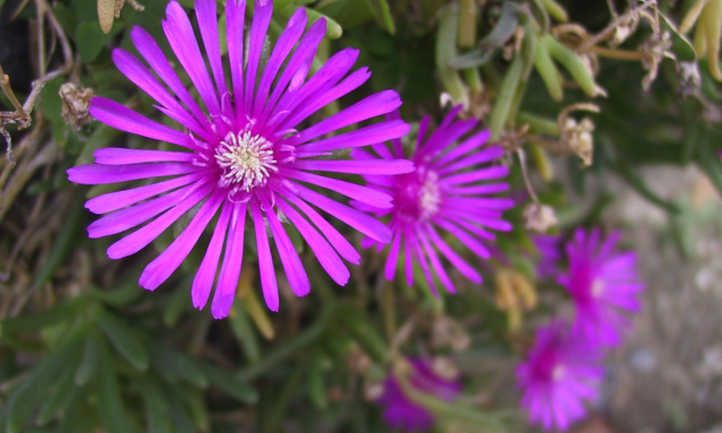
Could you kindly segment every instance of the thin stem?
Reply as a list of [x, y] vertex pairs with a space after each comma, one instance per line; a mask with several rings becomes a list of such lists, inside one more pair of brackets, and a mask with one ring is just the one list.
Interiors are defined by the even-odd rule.
[[516, 150], [517, 157], [519, 158], [520, 166], [524, 183], [527, 190], [534, 203], [539, 203], [539, 199], [532, 185], [528, 172], [526, 157], [524, 150], [521, 147]]
[[592, 51], [599, 56], [604, 57], [621, 60], [630, 61], [640, 61], [642, 58], [642, 53], [637, 51], [617, 49], [606, 48], [598, 46], [592, 47]]

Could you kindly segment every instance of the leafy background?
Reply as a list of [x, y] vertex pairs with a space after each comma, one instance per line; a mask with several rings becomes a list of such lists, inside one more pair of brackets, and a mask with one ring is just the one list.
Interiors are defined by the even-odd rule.
[[[0, 162], [0, 429], [9, 432], [88, 432], [387, 431], [373, 400], [386, 373], [404, 354], [450, 358], [464, 376], [465, 396], [453, 404], [428, 400], [441, 432], [526, 431], [513, 384], [513, 366], [528, 345], [534, 325], [565, 305], [561, 290], [535, 278], [536, 255], [527, 227], [544, 223], [524, 206], [536, 203], [553, 207], [557, 222], [549, 230], [562, 234], [579, 225], [604, 224], [623, 191], [644, 199], [662, 214], [662, 237], [682, 258], [695, 256], [695, 229], [701, 220], [714, 221], [685, 197], [670, 198], [646, 170], [661, 165], [696, 167], [700, 179], [722, 189], [722, 166], [719, 161], [722, 89], [714, 76], [715, 46], [694, 43], [696, 28], [680, 29], [688, 12], [704, 2], [663, 0], [658, 2], [510, 0], [276, 0], [271, 35], [273, 39], [296, 7], [307, 7], [312, 17], [326, 16], [330, 31], [318, 54], [317, 65], [340, 46], [361, 48], [360, 64], [369, 65], [374, 74], [365, 92], [395, 87], [404, 96], [404, 117], [412, 121], [427, 113], [438, 120], [450, 103], [464, 103], [466, 115], [479, 117], [506, 147], [519, 206], [509, 215], [517, 228], [499, 240], [497, 257], [483, 266], [485, 284], [477, 288], [463, 283], [459, 296], [433, 298], [423, 284], [411, 288], [379, 279], [380, 259], [368, 253], [346, 288], [337, 288], [319, 272], [312, 272], [314, 293], [303, 300], [285, 294], [281, 314], [269, 315], [258, 298], [256, 275], [246, 270], [239, 287], [239, 298], [230, 318], [220, 322], [190, 308], [188, 289], [199, 252], [157, 293], [144, 295], [134, 282], [152, 250], [118, 263], [104, 257], [108, 240], [87, 240], [83, 229], [90, 221], [81, 203], [104, 189], [70, 186], [64, 173], [68, 167], [88, 161], [94, 149], [110, 145], [142, 146], [142, 141], [88, 120], [84, 109], [90, 92], [125, 102], [141, 112], [151, 112], [150, 102], [114, 69], [109, 58], [112, 47], [130, 48], [129, 28], [140, 24], [160, 40], [164, 1], [144, 0], [141, 11], [134, 2], [106, 0], [0, 0], [0, 63], [10, 82], [4, 83], [0, 129], [6, 139], [7, 155]], [[709, 412], [691, 418], [661, 423], [661, 431], [689, 431], [709, 425]], [[174, 235], [168, 232], [150, 250], [163, 248]]]

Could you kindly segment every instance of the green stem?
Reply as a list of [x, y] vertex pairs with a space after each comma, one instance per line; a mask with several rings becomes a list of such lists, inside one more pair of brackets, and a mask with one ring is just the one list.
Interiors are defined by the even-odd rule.
[[493, 108], [489, 118], [489, 124], [492, 134], [492, 139], [498, 139], [508, 120], [521, 78], [523, 67], [523, 61], [521, 56], [515, 57], [502, 82]]
[[459, 22], [458, 43], [460, 47], [466, 48], [470, 48], [474, 46], [476, 41], [478, 6], [476, 0], [461, 0], [460, 3]]

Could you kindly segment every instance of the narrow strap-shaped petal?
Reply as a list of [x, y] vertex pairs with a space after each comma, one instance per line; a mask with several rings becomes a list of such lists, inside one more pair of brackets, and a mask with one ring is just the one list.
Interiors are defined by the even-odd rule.
[[468, 196], [490, 194], [494, 194], [507, 191], [509, 190], [509, 184], [504, 182], [502, 183], [491, 183], [478, 185], [474, 185], [462, 187], [446, 187], [442, 185], [443, 190], [449, 194], [454, 195]]
[[271, 20], [273, 9], [273, 1], [269, 0], [255, 0], [255, 4], [252, 23], [248, 39], [248, 53], [245, 82], [244, 101], [246, 111], [250, 111], [252, 108], [256, 84], [256, 78], [258, 70], [259, 62], [269, 25]]
[[116, 129], [148, 138], [166, 142], [193, 149], [194, 147], [188, 135], [180, 131], [171, 128], [154, 121], [112, 100], [101, 97], [93, 97], [89, 107], [89, 112], [93, 118], [103, 123]]
[[433, 132], [431, 137], [420, 150], [421, 154], [435, 156], [444, 149], [454, 145], [456, 141], [473, 129], [477, 125], [478, 121], [477, 119], [470, 119], [456, 122], [451, 125], [447, 128], [438, 128]]
[[414, 283], [413, 258], [412, 243], [410, 239], [408, 234], [404, 233], [403, 239], [404, 251], [404, 272], [407, 286], [412, 287]]
[[427, 225], [426, 230], [433, 244], [459, 272], [471, 281], [478, 284], [482, 283], [482, 276], [465, 260], [454, 251], [441, 237], [431, 225]]
[[410, 128], [408, 124], [402, 121], [388, 121], [381, 122], [352, 131], [340, 134], [333, 137], [309, 143], [299, 147], [299, 158], [305, 154], [316, 154], [326, 152], [356, 148], [397, 138], [402, 137], [407, 134]]
[[444, 218], [446, 218], [455, 224], [463, 228], [474, 235], [481, 239], [488, 241], [493, 241], [496, 239], [496, 235], [492, 232], [472, 222], [467, 219], [461, 218], [452, 214], [453, 215], [444, 215]]
[[485, 180], [502, 178], [508, 176], [509, 171], [508, 167], [502, 165], [498, 165], [463, 173], [444, 178], [443, 182], [448, 185], [453, 185], [466, 184]]
[[[381, 157], [381, 158], [390, 160], [395, 158], [393, 152], [389, 148], [386, 142], [374, 143], [376, 144], [371, 145], [371, 150]], [[360, 156], [364, 154], [364, 150], [358, 149], [354, 149], [352, 152]], [[375, 159], [372, 156], [371, 159]]]
[[244, 47], [244, 36], [245, 20], [246, 0], [226, 0], [226, 30], [228, 53], [236, 115], [238, 116], [242, 107], [243, 83]]
[[218, 95], [222, 96], [228, 93], [223, 65], [220, 51], [218, 27], [218, 21], [216, 7], [216, 0], [197, 0], [195, 3], [195, 9], [196, 17], [207, 57], [212, 71]]
[[233, 209], [231, 220], [229, 227], [223, 261], [221, 268], [212, 302], [211, 309], [212, 316], [216, 319], [227, 317], [230, 312], [235, 296], [242, 267], [244, 244], [244, 239], [246, 212], [246, 204], [236, 204]]
[[352, 105], [300, 132], [293, 140], [297, 143], [303, 143], [326, 134], [346, 127], [390, 112], [401, 106], [401, 99], [398, 93], [392, 90], [387, 90], [372, 95]]
[[207, 302], [214, 283], [226, 234], [234, 204], [226, 203], [223, 208], [217, 222], [205, 253], [197, 271], [192, 284], [191, 293], [192, 302], [194, 307], [199, 310], [204, 308]]
[[109, 147], [107, 148], [101, 148], [96, 150], [93, 155], [97, 164], [110, 165], [123, 165], [144, 163], [165, 162], [191, 162], [195, 156], [194, 153], [186, 152], [155, 150], [121, 148]]
[[300, 106], [296, 113], [291, 115], [284, 120], [283, 129], [296, 126], [318, 111], [332, 102], [337, 100], [360, 87], [370, 78], [371, 74], [368, 68], [362, 67], [352, 73], [335, 86], [310, 99], [304, 104]]
[[428, 131], [431, 120], [431, 117], [428, 115], [424, 115], [419, 123], [417, 135], [417, 139], [415, 143], [416, 145], [416, 149], [420, 148], [425, 139], [427, 138], [426, 135]]
[[450, 197], [445, 200], [445, 204], [456, 208], [471, 209], [496, 210], [502, 211], [510, 209], [514, 204], [513, 199], [505, 197]]
[[489, 249], [467, 232], [449, 221], [437, 221], [437, 225], [438, 225], [460, 241], [465, 246], [477, 256], [483, 259], [487, 259], [491, 257]]
[[285, 230], [273, 211], [266, 213], [266, 217], [269, 224], [282, 265], [291, 289], [296, 296], [301, 297], [308, 295], [311, 291], [310, 282], [307, 273], [299, 256]]
[[425, 279], [429, 286], [430, 290], [435, 297], [438, 297], [439, 295], [434, 278], [430, 270], [429, 264], [427, 260], [423, 249], [420, 244], [420, 242], [417, 235], [412, 240], [412, 245], [414, 256], [419, 264], [424, 275]]
[[122, 166], [93, 164], [73, 167], [67, 170], [68, 178], [71, 182], [86, 185], [109, 184], [151, 178], [185, 174], [197, 170], [197, 168], [187, 163], [169, 162], [163, 163], [156, 163], [123, 165]]
[[270, 57], [265, 67], [261, 80], [257, 89], [253, 107], [253, 114], [258, 115], [262, 112], [272, 84], [281, 66], [303, 33], [306, 25], [307, 18], [305, 8], [298, 8], [286, 24], [286, 27], [277, 40]]
[[443, 174], [456, 171], [462, 170], [475, 165], [493, 161], [501, 158], [504, 154], [504, 149], [499, 146], [492, 146], [473, 154], [456, 162], [446, 166], [438, 170], [439, 174]]
[[113, 62], [120, 71], [131, 81], [165, 108], [163, 112], [180, 124], [198, 134], [202, 134], [204, 129], [192, 115], [186, 111], [183, 107], [139, 60], [125, 50], [119, 48], [113, 50], [112, 55]]
[[205, 61], [200, 51], [194, 31], [190, 21], [182, 6], [175, 0], [171, 0], [166, 7], [166, 19], [162, 21], [162, 27], [171, 48], [196, 88], [201, 99], [212, 114], [220, 114], [220, 107], [218, 97], [207, 70]]
[[444, 211], [446, 216], [470, 222], [498, 231], [507, 232], [512, 230], [513, 226], [499, 215], [489, 215], [481, 209], [471, 207], [467, 207], [462, 209], [449, 207], [444, 209]]
[[299, 88], [292, 91], [286, 92], [277, 105], [272, 118], [271, 125], [279, 125], [278, 129], [283, 130], [297, 125], [286, 122], [293, 114], [301, 110], [321, 94], [336, 85], [349, 71], [358, 58], [359, 50], [348, 48], [340, 51], [331, 56], [311, 78]]
[[135, 26], [131, 31], [131, 40], [138, 51], [144, 59], [156, 73], [160, 78], [175, 94], [180, 100], [191, 112], [203, 128], [209, 128], [210, 126], [206, 117], [203, 113], [195, 99], [191, 95], [176, 73], [165, 55], [151, 35], [139, 26]]
[[164, 181], [113, 192], [102, 194], [87, 201], [85, 204], [86, 209], [96, 214], [102, 214], [121, 209], [149, 198], [188, 184], [195, 181], [199, 178], [198, 174], [193, 173], [186, 175], [180, 176]]
[[434, 158], [437, 158], [436, 165], [439, 166], [443, 166], [469, 153], [471, 153], [486, 143], [492, 135], [489, 129], [473, 134], [455, 147], [450, 147], [448, 152], [443, 153], [443, 152], [437, 154]]
[[430, 244], [426, 236], [422, 234], [419, 236], [422, 246], [429, 258], [431, 265], [442, 284], [449, 293], [456, 293], [455, 285], [445, 270], [435, 250]]
[[336, 179], [297, 170], [287, 169], [282, 173], [289, 178], [319, 186], [331, 190], [368, 205], [382, 209], [392, 208], [392, 197], [389, 195], [376, 189]]
[[297, 48], [278, 79], [264, 108], [262, 119], [267, 119], [273, 111], [275, 106], [291, 81], [306, 64], [313, 58], [326, 31], [326, 22], [323, 17], [314, 23], [306, 33], [298, 44]]
[[160, 196], [142, 203], [107, 214], [90, 224], [87, 229], [90, 238], [97, 238], [117, 234], [139, 225], [151, 219], [170, 208], [187, 197], [195, 188], [194, 184], [177, 190], [165, 195]]
[[277, 312], [279, 309], [279, 296], [275, 268], [273, 262], [273, 257], [270, 248], [266, 224], [260, 211], [255, 203], [251, 202], [250, 207], [250, 212], [253, 222], [256, 241], [259, 272], [263, 296], [267, 307], [272, 311]]
[[399, 251], [402, 239], [401, 233], [397, 232], [394, 236], [391, 242], [386, 261], [384, 267], [384, 274], [385, 278], [389, 281], [393, 281], [395, 276], [399, 255]]
[[173, 272], [179, 267], [191, 251], [198, 241], [204, 230], [217, 211], [223, 199], [222, 193], [216, 193], [203, 204], [187, 226], [162, 253], [147, 265], [144, 269], [139, 280], [139, 285], [147, 290], [154, 291], [164, 282], [168, 279]]
[[372, 175], [394, 175], [412, 172], [414, 169], [414, 165], [411, 161], [400, 159], [385, 160], [381, 159], [369, 160], [361, 160], [354, 159], [350, 160], [299, 160], [295, 162], [294, 166], [299, 169], [303, 170], [340, 173]]
[[361, 259], [360, 255], [354, 247], [340, 232], [309, 205], [292, 193], [282, 193], [285, 199], [297, 207], [299, 211], [307, 217], [320, 231], [339, 254], [344, 259], [354, 264], [359, 264]]
[[207, 196], [210, 190], [209, 185], [199, 185], [196, 190], [192, 192], [175, 206], [146, 225], [122, 238], [111, 245], [107, 250], [108, 257], [112, 259], [120, 259], [136, 253], [149, 244], [172, 224], [180, 218], [190, 209], [197, 204]]
[[320, 234], [291, 206], [281, 199], [277, 202], [279, 207], [293, 224], [308, 244], [317, 259], [328, 275], [339, 285], [344, 286], [348, 281], [350, 277], [350, 273], [348, 269], [336, 252]]
[[385, 244], [389, 242], [391, 238], [391, 233], [389, 229], [375, 218], [328, 198], [325, 196], [300, 185], [295, 185], [294, 187], [300, 197], [327, 213], [331, 215], [369, 237], [377, 241]]

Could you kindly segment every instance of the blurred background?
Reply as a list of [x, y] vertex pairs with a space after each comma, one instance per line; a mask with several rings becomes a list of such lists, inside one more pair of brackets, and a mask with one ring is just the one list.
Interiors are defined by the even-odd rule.
[[[514, 370], [532, 341], [534, 329], [553, 315], [569, 309], [569, 300], [561, 287], [536, 275], [540, 256], [533, 239], [540, 231], [565, 236], [578, 226], [620, 228], [624, 248], [636, 251], [645, 285], [644, 307], [622, 345], [607, 356], [603, 397], [574, 432], [722, 432], [722, 261], [721, 142], [722, 92], [719, 56], [722, 0], [586, 0], [276, 0], [270, 37], [275, 39], [296, 7], [306, 7], [314, 19], [325, 15], [330, 26], [314, 67], [342, 46], [361, 49], [360, 65], [368, 65], [374, 74], [361, 93], [394, 88], [404, 97], [403, 117], [412, 124], [428, 113], [437, 124], [450, 105], [462, 104], [464, 116], [480, 118], [506, 150], [517, 207], [507, 215], [516, 228], [496, 241], [494, 258], [480, 265], [485, 284], [473, 286], [451, 271], [461, 293], [434, 299], [423, 282], [414, 287], [381, 279], [383, 261], [368, 250], [347, 287], [339, 288], [318, 271], [310, 254], [303, 255], [312, 280], [313, 294], [300, 300], [282, 286], [282, 312], [273, 315], [263, 307], [254, 271], [244, 271], [232, 317], [219, 321], [191, 308], [189, 286], [203, 252], [195, 251], [168, 283], [150, 295], [136, 285], [142, 266], [173, 239], [172, 229], [142, 253], [122, 261], [110, 261], [104, 253], [111, 240], [88, 240], [84, 228], [92, 221], [82, 202], [108, 189], [80, 187], [66, 181], [66, 168], [89, 161], [94, 150], [106, 146], [143, 146], [143, 141], [92, 121], [86, 110], [92, 95], [107, 96], [148, 114], [152, 103], [113, 67], [109, 51], [116, 46], [132, 50], [128, 30], [139, 24], [161, 41], [164, 0], [0, 0], [0, 137], [0, 432], [388, 432], [376, 400], [392, 365], [401, 358], [423, 356], [451, 367], [464, 385], [457, 401], [432, 408], [438, 432], [531, 431], [519, 406]], [[193, 0], [180, 0], [190, 10]]]

